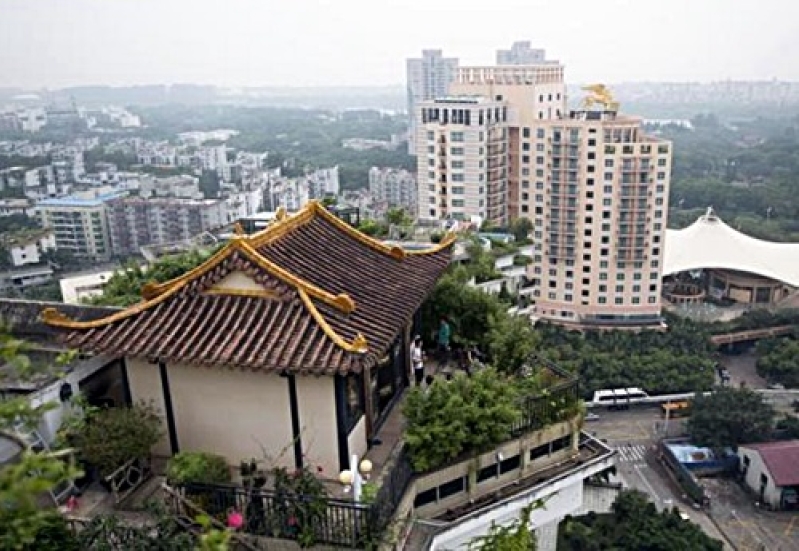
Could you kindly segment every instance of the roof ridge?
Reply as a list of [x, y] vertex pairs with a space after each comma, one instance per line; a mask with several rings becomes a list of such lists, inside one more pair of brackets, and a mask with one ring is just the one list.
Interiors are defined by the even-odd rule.
[[146, 284], [141, 291], [144, 301], [104, 318], [88, 321], [74, 321], [55, 308], [47, 308], [41, 312], [42, 321], [53, 326], [74, 329], [87, 329], [100, 327], [127, 318], [156, 306], [175, 294], [189, 283], [213, 269], [234, 252], [238, 250], [271, 275], [294, 287], [300, 292], [317, 299], [346, 314], [352, 313], [357, 305], [349, 295], [342, 293], [335, 295], [282, 268], [264, 257], [250, 244], [246, 236], [235, 236], [217, 253], [205, 262], [179, 277], [160, 285], [151, 283]]
[[436, 253], [449, 246], [454, 242], [457, 236], [454, 232], [448, 232], [440, 243], [428, 249], [409, 251], [398, 245], [389, 245], [358, 230], [331, 212], [318, 200], [311, 200], [299, 211], [293, 215], [289, 215], [283, 207], [278, 208], [276, 215], [276, 221], [264, 229], [250, 236], [250, 240], [257, 249], [281, 237], [290, 231], [318, 216], [329, 222], [344, 233], [355, 240], [381, 253], [401, 261], [409, 255], [417, 256]]
[[339, 347], [348, 352], [363, 354], [367, 352], [368, 348], [368, 342], [362, 333], [358, 333], [351, 343], [347, 342], [342, 336], [338, 334], [335, 330], [327, 321], [304, 289], [298, 287], [298, 294], [302, 302], [306, 309], [327, 336]]

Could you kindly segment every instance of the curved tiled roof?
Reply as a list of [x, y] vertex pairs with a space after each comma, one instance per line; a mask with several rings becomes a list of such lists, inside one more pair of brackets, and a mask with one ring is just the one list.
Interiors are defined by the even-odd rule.
[[739, 232], [724, 223], [712, 210], [708, 208], [708, 212], [691, 225], [681, 230], [667, 230], [665, 243], [663, 276], [681, 272], [715, 268], [747, 272], [785, 283], [794, 287], [799, 287], [799, 244], [769, 242], [754, 238]]
[[[248, 237], [237, 236], [206, 262], [182, 276], [162, 284], [147, 284], [143, 290], [145, 301], [103, 319], [82, 322], [70, 320], [53, 309], [43, 315], [46, 322], [65, 331], [67, 344], [98, 353], [114, 353], [173, 362], [228, 366], [256, 370], [287, 370], [304, 373], [328, 373], [358, 371], [380, 358], [423, 301], [449, 263], [452, 238], [430, 250], [412, 252], [389, 246], [360, 233], [315, 202], [293, 216], [280, 215], [280, 220], [262, 232]], [[215, 285], [232, 272], [243, 272], [260, 286], [261, 290], [221, 289]]]

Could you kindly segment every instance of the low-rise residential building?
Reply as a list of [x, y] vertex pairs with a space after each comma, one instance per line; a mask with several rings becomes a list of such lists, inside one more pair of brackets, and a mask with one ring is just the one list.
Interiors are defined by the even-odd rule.
[[106, 203], [124, 196], [126, 192], [111, 192], [111, 193], [77, 196], [69, 196], [60, 198], [46, 199], [37, 203], [36, 208], [41, 222], [44, 227], [52, 229], [55, 236], [56, 248], [70, 251], [77, 256], [100, 260], [108, 260], [112, 252], [106, 212]]
[[44, 229], [40, 230], [23, 230], [16, 232], [0, 235], [0, 253], [7, 255], [7, 261], [11, 266], [16, 267], [32, 264], [37, 264], [43, 261], [42, 253], [56, 248], [55, 237], [52, 229]]
[[113, 275], [114, 271], [101, 271], [68, 277], [60, 278], [59, 283], [63, 302], [67, 304], [80, 304], [93, 297], [101, 295], [105, 286]]
[[267, 181], [264, 192], [264, 207], [266, 210], [275, 211], [282, 207], [288, 211], [293, 212], [298, 210], [308, 203], [310, 199], [307, 185], [301, 180], [279, 177], [277, 178], [271, 178]]
[[305, 182], [308, 189], [308, 194], [310, 199], [323, 199], [326, 197], [336, 197], [340, 194], [339, 171], [339, 166], [334, 167], [319, 169], [305, 175]]
[[34, 210], [30, 201], [26, 199], [0, 199], [0, 216], [23, 215], [31, 215], [33, 210]]
[[756, 495], [759, 502], [774, 509], [785, 510], [799, 510], [799, 440], [791, 440], [748, 444], [739, 446], [738, 453], [740, 461], [739, 466], [741, 474], [747, 486]]
[[403, 208], [413, 216], [417, 213], [417, 186], [415, 176], [407, 170], [382, 167], [372, 167], [369, 172], [369, 191], [375, 201], [385, 203], [390, 207], [398, 207]]
[[111, 249], [114, 255], [121, 256], [139, 254], [141, 247], [153, 245], [159, 245], [188, 240], [204, 232], [220, 228], [229, 222], [225, 202], [221, 200], [200, 200], [165, 198], [118, 197], [107, 204], [107, 216]]

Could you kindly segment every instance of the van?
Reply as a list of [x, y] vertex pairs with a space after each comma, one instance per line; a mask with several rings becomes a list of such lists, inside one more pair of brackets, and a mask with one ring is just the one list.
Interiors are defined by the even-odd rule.
[[650, 397], [647, 393], [641, 389], [636, 387], [631, 387], [627, 388], [609, 389], [594, 391], [592, 403], [599, 406], [606, 406], [611, 409], [626, 408], [631, 404], [640, 403]]

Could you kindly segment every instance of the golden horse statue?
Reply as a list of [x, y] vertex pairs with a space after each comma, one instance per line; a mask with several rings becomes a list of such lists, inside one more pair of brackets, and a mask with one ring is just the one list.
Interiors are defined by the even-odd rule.
[[605, 110], [612, 111], [618, 111], [619, 107], [619, 102], [615, 101], [612, 92], [603, 84], [594, 84], [582, 87], [582, 90], [589, 92], [583, 100], [582, 105], [586, 108], [590, 108], [597, 104], [604, 106]]

